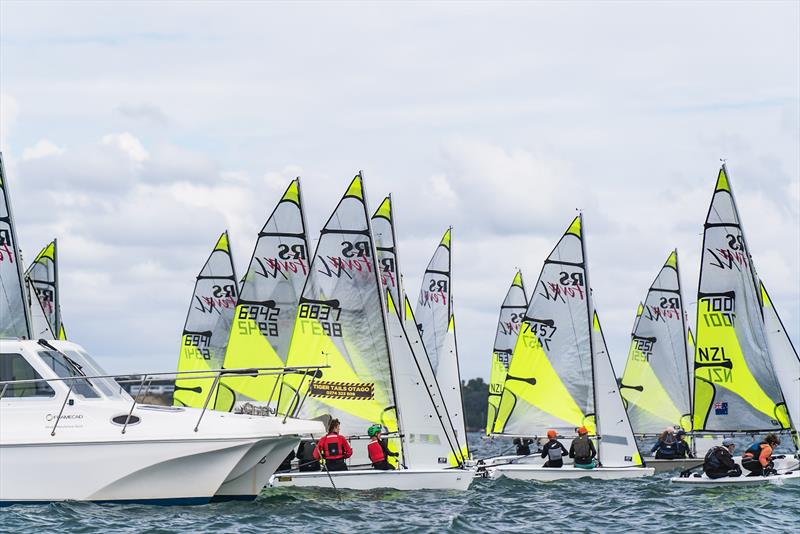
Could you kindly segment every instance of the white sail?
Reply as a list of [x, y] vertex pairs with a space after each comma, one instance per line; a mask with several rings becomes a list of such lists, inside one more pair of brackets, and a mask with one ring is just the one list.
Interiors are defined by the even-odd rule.
[[731, 432], [761, 432], [788, 428], [789, 423], [783, 396], [770, 358], [760, 300], [760, 293], [754, 266], [744, 234], [727, 171], [724, 165], [720, 170], [705, 224], [697, 310], [693, 428], [702, 431]]
[[765, 326], [772, 361], [776, 375], [780, 383], [790, 420], [796, 446], [800, 446], [800, 439], [798, 439], [798, 427], [800, 427], [800, 358], [788, 335], [775, 307], [762, 281], [760, 285]]
[[597, 313], [595, 311], [593, 322], [593, 362], [597, 428], [597, 432], [600, 437], [598, 448], [598, 457], [602, 467], [635, 467], [642, 466], [642, 460], [634, 437], [632, 428], [620, 393], [615, 374]]
[[377, 256], [379, 271], [383, 286], [390, 292], [392, 300], [398, 304], [401, 319], [404, 313], [404, 293], [402, 287], [402, 278], [400, 272], [398, 254], [398, 246], [394, 224], [394, 212], [391, 195], [385, 198], [373, 215], [371, 220]]
[[30, 312], [32, 327], [32, 339], [45, 339], [50, 340], [55, 339], [55, 335], [51, 329], [47, 314], [43, 307], [41, 302], [37, 295], [36, 289], [33, 287], [30, 279], [26, 278], [28, 304], [30, 308]]
[[452, 301], [451, 272], [451, 229], [447, 229], [425, 271], [415, 313], [418, 328], [433, 369], [458, 441], [463, 457], [469, 458], [469, 451], [467, 443], [455, 325]]
[[31, 338], [32, 334], [30, 316], [30, 309], [27, 305], [24, 286], [20, 252], [17, 239], [7, 180], [3, 165], [2, 153], [0, 153], [0, 192], [2, 196], [0, 200], [0, 338]]
[[451, 457], [459, 455], [457, 443], [452, 442], [446, 429], [450, 423], [446, 412], [442, 413], [434, 400], [439, 392], [427, 385], [426, 380], [431, 374], [427, 358], [424, 352], [418, 352], [420, 345], [412, 345], [407, 336], [396, 305], [391, 296], [391, 291], [387, 289], [387, 304], [389, 336], [396, 397], [399, 407], [399, 429], [403, 437], [404, 464], [410, 468], [432, 468], [449, 466]]

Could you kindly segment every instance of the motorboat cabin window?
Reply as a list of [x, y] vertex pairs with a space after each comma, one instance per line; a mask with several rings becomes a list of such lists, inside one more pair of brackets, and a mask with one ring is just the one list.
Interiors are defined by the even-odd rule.
[[[0, 382], [7, 382], [29, 380], [38, 380], [42, 378], [41, 376], [21, 354], [9, 353], [2, 353], [0, 356]], [[34, 382], [12, 383], [0, 385], [0, 391], [5, 385], [5, 392], [2, 398], [39, 397], [54, 397], [55, 393], [52, 387], [44, 381]]]
[[[82, 349], [64, 348], [60, 351], [81, 367], [82, 372], [89, 376], [100, 376], [108, 374], [91, 358], [91, 356]], [[130, 396], [125, 391], [120, 384], [110, 378], [92, 378], [91, 383], [97, 387], [104, 396], [111, 398], [123, 398], [126, 400], [131, 400]]]
[[[82, 377], [86, 374], [79, 363], [75, 361], [58, 351], [52, 350], [44, 350], [38, 352], [43, 362], [55, 372], [60, 378]], [[76, 379], [63, 381], [67, 387], [72, 387], [72, 393], [87, 398], [99, 398], [100, 396], [89, 380], [85, 378], [80, 378]]]

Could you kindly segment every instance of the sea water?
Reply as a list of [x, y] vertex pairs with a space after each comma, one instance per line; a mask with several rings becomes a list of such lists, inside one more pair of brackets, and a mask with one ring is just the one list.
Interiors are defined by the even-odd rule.
[[[266, 489], [255, 502], [235, 502], [175, 507], [74, 503], [42, 505], [18, 505], [0, 509], [0, 532], [63, 533], [67, 532], [98, 533], [239, 532], [243, 533], [278, 532], [313, 534], [344, 533], [457, 533], [542, 532], [677, 533], [797, 532], [800, 521], [800, 482], [731, 488], [689, 488], [671, 484], [668, 479], [675, 474], [660, 474], [653, 477], [614, 481], [581, 480], [544, 483], [500, 480], [476, 479], [467, 492], [377, 490], [362, 492], [325, 489]], [[508, 440], [488, 441], [473, 433], [470, 440], [474, 456], [481, 457], [510, 452]]]

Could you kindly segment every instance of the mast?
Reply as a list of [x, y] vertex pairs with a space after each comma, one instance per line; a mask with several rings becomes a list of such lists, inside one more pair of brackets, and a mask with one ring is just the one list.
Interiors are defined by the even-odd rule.
[[675, 266], [678, 285], [678, 294], [681, 304], [682, 337], [683, 341], [682, 346], [684, 350], [684, 362], [686, 366], [688, 395], [689, 399], [689, 418], [690, 432], [693, 427], [693, 417], [694, 411], [693, 407], [694, 401], [692, 391], [692, 378], [689, 365], [688, 342], [688, 335], [686, 321], [685, 302], [682, 289], [683, 287], [681, 279], [677, 247], [674, 250], [676, 266]]
[[589, 332], [590, 357], [592, 378], [592, 390], [593, 406], [596, 434], [598, 434], [598, 458], [601, 444], [601, 440], [599, 435], [600, 423], [597, 411], [597, 399], [595, 369], [595, 351], [593, 335], [594, 323], [594, 311], [592, 293], [589, 276], [588, 261], [585, 242], [586, 234], [582, 211], [580, 211], [579, 216], [581, 231], [581, 236], [580, 236], [584, 276], [584, 280], [586, 291], [586, 303]]
[[54, 246], [53, 254], [54, 258], [54, 289], [55, 287], [54, 295], [55, 317], [54, 332], [54, 336], [58, 339], [61, 329], [60, 295], [59, 279], [58, 274], [58, 251], [57, 238], [54, 238], [53, 242]]

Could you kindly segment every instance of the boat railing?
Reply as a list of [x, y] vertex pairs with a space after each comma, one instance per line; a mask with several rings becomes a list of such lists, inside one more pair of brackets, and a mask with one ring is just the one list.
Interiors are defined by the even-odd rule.
[[[44, 377], [28, 379], [0, 381], [0, 400], [3, 399], [9, 387], [22, 384], [37, 384], [55, 382], [62, 382], [69, 385], [67, 393], [64, 398], [50, 434], [55, 437], [57, 428], [67, 404], [71, 405], [75, 402], [71, 397], [76, 381], [89, 381], [93, 379], [113, 379], [119, 384], [139, 382], [139, 389], [132, 399], [131, 407], [125, 419], [121, 433], [125, 434], [129, 424], [133, 419], [133, 412], [140, 400], [145, 398], [153, 379], [161, 377], [167, 378], [214, 379], [208, 392], [194, 428], [197, 432], [221, 378], [225, 376], [284, 376], [288, 374], [302, 374], [299, 386], [295, 389], [291, 404], [297, 401], [304, 382], [307, 376], [311, 375], [311, 384], [320, 374], [318, 370], [328, 368], [328, 365], [309, 365], [311, 366], [267, 367], [224, 369], [214, 369], [144, 373], [107, 374], [93, 375], [78, 375], [63, 377]], [[300, 404], [303, 404], [311, 387], [307, 387]], [[285, 424], [289, 416], [287, 412], [282, 421]], [[275, 390], [274, 386], [267, 407], [271, 401]]]

